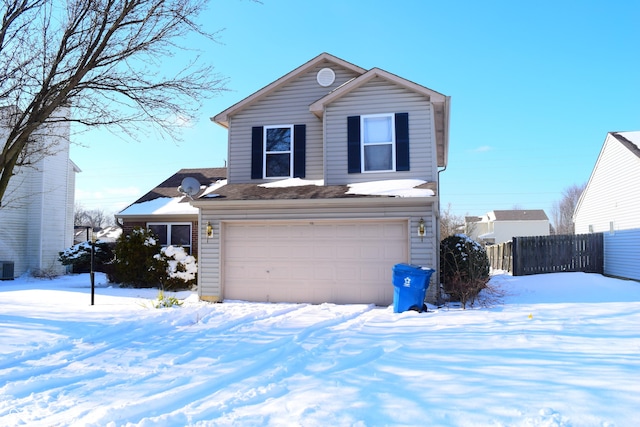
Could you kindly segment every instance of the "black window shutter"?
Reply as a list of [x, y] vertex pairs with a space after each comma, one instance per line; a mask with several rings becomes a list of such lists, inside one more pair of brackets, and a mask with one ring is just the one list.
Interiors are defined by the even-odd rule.
[[348, 173], [361, 173], [361, 152], [360, 141], [361, 137], [360, 122], [360, 116], [349, 116], [347, 119], [347, 127], [348, 163]]
[[257, 127], [252, 127], [252, 135], [251, 158], [251, 179], [263, 179], [263, 127], [259, 126]]
[[408, 113], [396, 113], [395, 116], [396, 152], [396, 171], [406, 171], [410, 170], [409, 141], [409, 126]]
[[294, 142], [293, 177], [300, 178], [305, 178], [306, 169], [306, 125], [294, 125]]

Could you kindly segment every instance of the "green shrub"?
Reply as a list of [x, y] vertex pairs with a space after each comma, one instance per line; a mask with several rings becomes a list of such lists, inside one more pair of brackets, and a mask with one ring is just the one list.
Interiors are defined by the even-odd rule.
[[[73, 273], [86, 273], [91, 271], [91, 242], [86, 241], [77, 244], [59, 253], [59, 261], [64, 265], [71, 265]], [[113, 243], [98, 240], [95, 244], [94, 257], [94, 271], [101, 272], [109, 272], [114, 258]]]
[[152, 301], [153, 308], [168, 308], [176, 306], [182, 306], [183, 302], [175, 297], [169, 297], [165, 296], [164, 291], [160, 290], [157, 300]]
[[459, 301], [465, 309], [467, 305], [473, 306], [480, 292], [485, 289], [489, 280], [489, 261], [485, 249], [477, 242], [462, 234], [457, 234], [446, 238], [440, 243], [441, 259], [441, 280], [444, 292], [448, 294], [452, 301]]
[[122, 234], [117, 240], [114, 251], [115, 256], [113, 276], [109, 278], [113, 282], [119, 283], [136, 287], [154, 287], [160, 284], [160, 275], [164, 274], [165, 268], [161, 261], [157, 260], [154, 256], [160, 252], [161, 247], [157, 238], [153, 235], [151, 231], [140, 227], [135, 227], [129, 235]]

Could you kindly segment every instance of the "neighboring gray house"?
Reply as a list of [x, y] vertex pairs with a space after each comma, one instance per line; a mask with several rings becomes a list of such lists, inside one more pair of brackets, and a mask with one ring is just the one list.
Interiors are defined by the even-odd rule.
[[124, 233], [128, 234], [136, 227], [140, 227], [150, 229], [159, 237], [161, 245], [178, 245], [184, 247], [187, 253], [198, 255], [198, 210], [189, 203], [190, 199], [178, 190], [183, 179], [187, 177], [195, 178], [201, 185], [200, 195], [203, 189], [212, 189], [222, 180], [226, 179], [227, 168], [199, 168], [197, 169], [181, 169], [117, 214], [116, 217]]
[[[0, 276], [12, 270], [10, 276], [17, 277], [29, 271], [35, 272], [44, 271], [61, 274], [67, 269], [58, 262], [58, 253], [73, 245], [73, 219], [75, 184], [75, 174], [81, 170], [69, 159], [69, 144], [70, 128], [68, 120], [44, 125], [33, 137], [51, 148], [55, 153], [44, 158], [31, 167], [17, 168], [11, 180], [0, 210]], [[0, 109], [0, 135], [8, 131], [1, 123], [6, 123], [7, 117], [11, 109]], [[63, 117], [69, 114], [69, 108], [64, 108], [57, 111], [57, 115]]]
[[[391, 304], [393, 299], [392, 268], [397, 263], [407, 262], [437, 269], [439, 253], [438, 230], [438, 168], [447, 166], [450, 97], [377, 68], [367, 70], [324, 52], [211, 119], [228, 130], [228, 183], [213, 190], [207, 190], [190, 203], [199, 208], [199, 263], [198, 286], [200, 299], [212, 301], [230, 300], [355, 303]], [[428, 298], [435, 299], [437, 287], [432, 285]]]
[[575, 232], [579, 234], [595, 232], [603, 232], [605, 253], [604, 264], [604, 274], [640, 280], [640, 206], [640, 197], [637, 196], [640, 183], [640, 130], [630, 132], [608, 132], [586, 187], [579, 200], [574, 214]]
[[544, 236], [550, 234], [550, 229], [549, 220], [544, 210], [494, 210], [480, 217], [465, 217], [465, 233], [471, 238], [483, 244], [499, 244], [510, 240], [514, 237], [535, 236]]

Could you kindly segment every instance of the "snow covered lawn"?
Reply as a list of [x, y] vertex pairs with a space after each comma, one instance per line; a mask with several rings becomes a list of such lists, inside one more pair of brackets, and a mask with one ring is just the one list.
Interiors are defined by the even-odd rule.
[[181, 308], [150, 309], [158, 290], [137, 290], [109, 287], [102, 275], [97, 275], [96, 306], [90, 306], [89, 275], [68, 276], [50, 281], [25, 278], [0, 283], [0, 425], [57, 426], [411, 426], [633, 426], [640, 420], [640, 283], [581, 273], [563, 273], [524, 277], [494, 276], [492, 282], [509, 293], [501, 306], [473, 310], [443, 309], [421, 314], [413, 312], [394, 314], [391, 307], [226, 302], [222, 304], [201, 303], [191, 292], [176, 295], [186, 301]]

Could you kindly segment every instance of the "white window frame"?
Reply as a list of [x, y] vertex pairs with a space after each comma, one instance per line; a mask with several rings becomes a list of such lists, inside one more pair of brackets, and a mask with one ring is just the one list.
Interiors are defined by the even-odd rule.
[[[380, 114], [360, 115], [361, 141], [360, 140], [361, 157], [361, 169], [362, 173], [372, 173], [391, 172], [395, 172], [396, 168], [396, 152], [395, 119], [395, 113], [384, 113]], [[385, 170], [366, 170], [366, 156], [365, 147], [375, 145], [391, 145], [391, 169]], [[369, 143], [365, 143], [365, 133], [366, 135], [365, 123], [366, 119], [373, 118], [378, 118], [381, 117], [386, 117], [390, 118], [391, 128], [391, 141], [385, 141]]]
[[[294, 159], [293, 151], [294, 149], [294, 124], [287, 124], [285, 125], [268, 125], [263, 127], [263, 179], [276, 179], [289, 178], [293, 177]], [[289, 129], [291, 139], [289, 151], [267, 151], [267, 129], [280, 129], [285, 128]], [[267, 157], [271, 154], [289, 154], [289, 175], [281, 176], [267, 176]]]
[[150, 229], [150, 226], [155, 225], [167, 225], [167, 244], [161, 244], [162, 248], [171, 245], [171, 229], [173, 225], [177, 225], [182, 226], [189, 225], [189, 237], [190, 245], [182, 245], [187, 251], [188, 255], [193, 253], [193, 224], [190, 222], [147, 222], [147, 229]]

